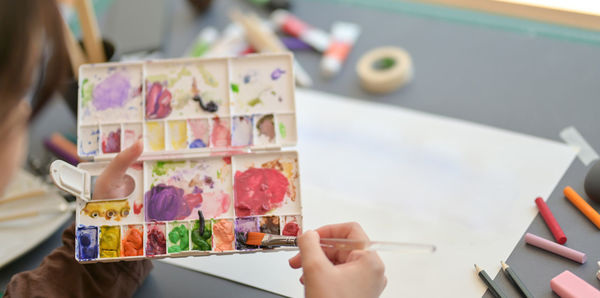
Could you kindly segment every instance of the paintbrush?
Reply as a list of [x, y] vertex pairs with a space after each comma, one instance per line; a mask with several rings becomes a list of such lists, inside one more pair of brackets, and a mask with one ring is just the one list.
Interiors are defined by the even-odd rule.
[[26, 199], [38, 197], [45, 195], [47, 191], [43, 189], [36, 189], [38, 190], [33, 190], [16, 195], [0, 199], [0, 204], [16, 201]]
[[44, 214], [61, 213], [69, 211], [75, 210], [75, 202], [71, 203], [62, 203], [57, 206], [53, 208], [42, 210], [37, 210], [31, 211], [0, 217], [0, 222], [10, 221], [19, 219], [38, 216]]
[[[328, 248], [333, 248], [343, 250], [367, 250], [390, 251], [413, 252], [433, 253], [436, 249], [435, 245], [426, 244], [393, 242], [373, 241], [367, 241], [348, 239], [326, 238], [321, 238], [320, 243], [321, 247]], [[288, 246], [297, 247], [297, 236], [285, 236], [268, 234], [256, 232], [248, 232], [245, 244], [250, 245], [266, 247], [283, 246]]]

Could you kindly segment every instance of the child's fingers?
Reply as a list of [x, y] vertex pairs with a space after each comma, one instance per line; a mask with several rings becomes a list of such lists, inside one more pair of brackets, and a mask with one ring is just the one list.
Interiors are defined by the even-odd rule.
[[127, 195], [132, 192], [135, 187], [135, 183], [131, 177], [126, 175], [125, 174], [128, 168], [137, 161], [143, 150], [143, 142], [140, 140], [117, 155], [104, 170], [100, 176], [96, 179], [94, 187], [93, 199], [110, 199], [119, 198]]
[[[321, 238], [334, 238], [349, 239], [365, 241], [369, 241], [368, 237], [362, 228], [358, 223], [354, 222], [349, 222], [345, 223], [328, 225], [322, 227], [316, 230], [319, 234]], [[326, 255], [331, 262], [335, 264], [342, 264], [346, 262], [350, 251], [346, 250], [332, 249], [324, 249]]]
[[305, 231], [298, 239], [298, 245], [300, 249], [301, 261], [302, 267], [305, 273], [312, 271], [318, 271], [327, 266], [333, 266], [321, 248], [319, 234], [314, 231]]
[[104, 171], [101, 176], [105, 175], [111, 177], [119, 177], [123, 176], [129, 167], [139, 158], [143, 151], [143, 140], [138, 141], [117, 155], [110, 163]]
[[301, 268], [301, 259], [300, 252], [293, 257], [288, 260], [290, 267], [296, 269]]

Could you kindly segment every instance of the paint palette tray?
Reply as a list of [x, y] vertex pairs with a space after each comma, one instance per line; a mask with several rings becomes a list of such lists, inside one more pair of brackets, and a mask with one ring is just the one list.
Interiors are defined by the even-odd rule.
[[[260, 232], [284, 235], [296, 235], [302, 228], [302, 213], [297, 152], [281, 148], [295, 145], [297, 140], [292, 56], [288, 54], [264, 54], [235, 58], [203, 59], [178, 59], [132, 63], [108, 63], [81, 66], [79, 78], [78, 150], [80, 157], [92, 160], [74, 167], [60, 161], [53, 162], [50, 172], [57, 186], [77, 196], [75, 257], [81, 263], [104, 262], [150, 258], [199, 256], [286, 250], [290, 248], [267, 248], [245, 245], [246, 232]], [[145, 147], [139, 162], [127, 169], [126, 179], [134, 184], [131, 193], [123, 197], [106, 200], [93, 200], [97, 178], [117, 154], [142, 138]]]
[[291, 58], [288, 54], [257, 55], [240, 58], [204, 59], [179, 59], [155, 61], [140, 63], [112, 63], [85, 65], [80, 68], [78, 122], [78, 153], [82, 158], [98, 160], [109, 159], [139, 139], [144, 139], [144, 152], [142, 157], [161, 156], [168, 154], [196, 153], [256, 149], [273, 149], [295, 145], [297, 140], [296, 129], [293, 72]]

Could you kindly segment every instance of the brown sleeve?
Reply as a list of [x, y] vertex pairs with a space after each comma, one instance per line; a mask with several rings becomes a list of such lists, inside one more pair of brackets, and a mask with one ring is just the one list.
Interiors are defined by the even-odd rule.
[[147, 276], [153, 267], [150, 260], [107, 263], [79, 264], [74, 257], [74, 224], [63, 232], [63, 245], [53, 251], [44, 259], [39, 267], [33, 270], [20, 273], [13, 276], [8, 285], [4, 297], [127, 297], [131, 297]]

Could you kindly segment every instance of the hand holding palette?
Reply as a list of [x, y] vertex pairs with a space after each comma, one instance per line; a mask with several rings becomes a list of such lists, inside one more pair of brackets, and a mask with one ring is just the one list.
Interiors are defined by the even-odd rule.
[[[78, 154], [94, 162], [80, 163], [78, 169], [60, 161], [53, 163], [50, 172], [57, 186], [77, 196], [76, 259], [81, 262], [101, 262], [161, 257], [175, 257], [285, 250], [245, 245], [247, 232], [259, 232], [283, 235], [296, 235], [301, 230], [302, 220], [299, 186], [298, 154], [294, 151], [281, 151], [282, 147], [295, 145], [297, 140], [294, 94], [294, 78], [292, 57], [288, 53], [218, 59], [181, 59], [132, 63], [108, 63], [81, 66], [79, 77]], [[142, 138], [145, 147], [139, 163], [127, 169], [126, 174], [136, 185], [128, 196], [106, 200], [92, 200], [94, 178], [100, 175], [114, 157]]]

